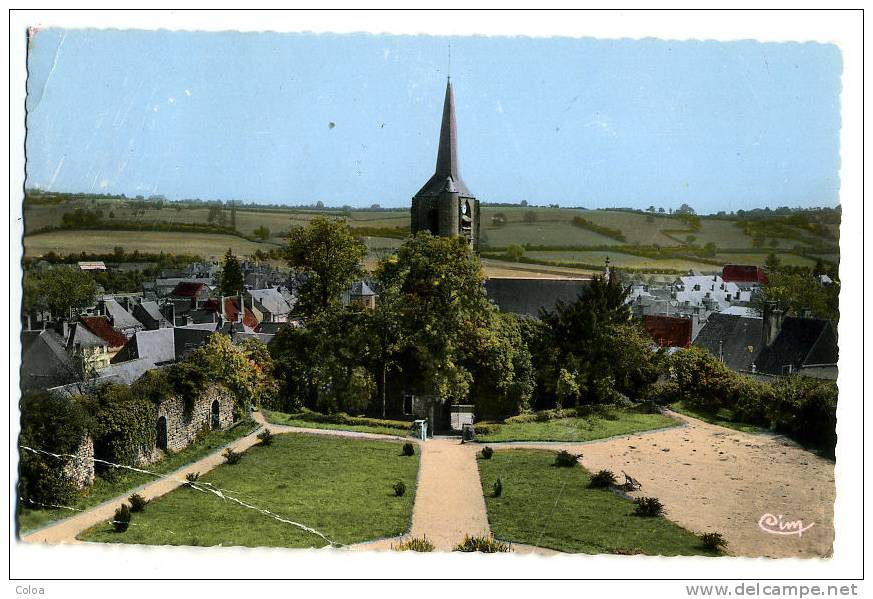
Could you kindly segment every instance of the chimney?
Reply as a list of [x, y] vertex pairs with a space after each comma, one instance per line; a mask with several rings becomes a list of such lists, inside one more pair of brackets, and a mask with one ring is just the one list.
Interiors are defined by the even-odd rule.
[[59, 318], [56, 322], [55, 327], [56, 332], [66, 341], [68, 337], [69, 333], [69, 326], [67, 321]]
[[241, 292], [239, 295], [239, 303], [238, 322], [242, 322], [244, 318], [245, 312], [245, 308], [244, 297]]
[[176, 327], [176, 314], [175, 303], [171, 301], [169, 304], [170, 312], [170, 320], [172, 327]]
[[784, 314], [781, 310], [777, 308], [775, 302], [768, 302], [764, 308], [763, 319], [762, 344], [766, 347], [772, 345], [779, 333], [781, 329]]
[[224, 322], [227, 318], [225, 306], [225, 296], [222, 295], [220, 298], [220, 309], [222, 320]]

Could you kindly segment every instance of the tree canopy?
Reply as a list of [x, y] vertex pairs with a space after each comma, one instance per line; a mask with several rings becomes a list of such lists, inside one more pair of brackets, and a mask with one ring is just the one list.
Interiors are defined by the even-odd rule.
[[307, 226], [294, 228], [289, 232], [288, 243], [288, 261], [290, 266], [302, 276], [302, 285], [298, 292], [299, 296], [297, 307], [301, 314], [309, 316], [339, 303], [341, 294], [349, 288], [352, 283], [363, 275], [362, 261], [367, 251], [366, 245], [354, 235], [344, 220], [317, 216], [310, 220]]
[[226, 252], [221, 269], [218, 276], [218, 285], [221, 296], [232, 296], [237, 295], [245, 289], [244, 279], [239, 261], [233, 253], [231, 248]]

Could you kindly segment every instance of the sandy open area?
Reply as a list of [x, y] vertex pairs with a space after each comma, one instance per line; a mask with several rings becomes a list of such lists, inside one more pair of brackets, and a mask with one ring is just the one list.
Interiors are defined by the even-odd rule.
[[[742, 433], [676, 414], [670, 414], [687, 424], [680, 428], [585, 444], [541, 445], [553, 450], [562, 447], [583, 455], [582, 462], [588, 470], [610, 469], [623, 481], [622, 470], [643, 484], [632, 496], [656, 496], [665, 505], [667, 518], [696, 533], [718, 531], [728, 540], [728, 552], [734, 555], [778, 557], [823, 557], [831, 555], [834, 536], [833, 507], [835, 498], [834, 463], [801, 448], [789, 440], [777, 436]], [[784, 522], [802, 520], [804, 527], [813, 526], [801, 534], [774, 534], [761, 529], [758, 522], [767, 513]], [[779, 530], [778, 524], [767, 528]]]

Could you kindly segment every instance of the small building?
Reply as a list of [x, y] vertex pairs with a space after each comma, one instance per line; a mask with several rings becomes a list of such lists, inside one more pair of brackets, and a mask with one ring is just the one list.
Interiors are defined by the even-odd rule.
[[346, 305], [350, 305], [372, 310], [375, 309], [378, 296], [366, 282], [362, 280], [354, 283], [344, 295], [343, 302]]
[[81, 372], [88, 376], [96, 371], [106, 368], [110, 364], [109, 347], [108, 342], [90, 331], [82, 322], [75, 322], [70, 327], [70, 331], [66, 346], [66, 349]]
[[22, 393], [30, 391], [41, 390], [71, 383], [80, 379], [78, 368], [66, 350], [64, 337], [54, 329], [49, 328], [42, 330], [31, 330], [23, 331], [21, 335], [21, 342], [22, 348], [20, 373], [20, 386]]
[[[797, 374], [817, 378], [836, 379], [839, 354], [837, 336], [830, 321], [816, 318], [789, 317], [764, 329], [772, 336], [772, 341], [763, 348], [755, 361], [756, 373], [776, 375]], [[781, 317], [776, 315], [777, 321]]]
[[174, 326], [162, 313], [159, 306], [156, 301], [144, 301], [133, 306], [133, 316], [144, 325], [145, 329], [150, 330], [155, 330], [161, 328], [168, 328]]
[[78, 320], [91, 332], [102, 339], [106, 342], [108, 356], [110, 361], [127, 342], [128, 337], [112, 327], [108, 318], [104, 316], [83, 316]]
[[721, 279], [725, 282], [729, 282], [748, 285], [749, 284], [760, 285], [768, 283], [767, 275], [762, 267], [751, 265], [743, 265], [729, 264], [723, 266]]
[[264, 289], [252, 289], [246, 292], [254, 306], [262, 315], [261, 321], [282, 323], [287, 321], [290, 316], [292, 306], [285, 297], [278, 289], [272, 288]]
[[84, 271], [106, 271], [107, 267], [103, 261], [81, 261], [77, 263], [79, 270]]

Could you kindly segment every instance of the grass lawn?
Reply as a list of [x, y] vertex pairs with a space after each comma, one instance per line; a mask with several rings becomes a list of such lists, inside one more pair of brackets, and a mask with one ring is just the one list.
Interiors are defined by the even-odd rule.
[[412, 422], [404, 424], [404, 428], [379, 424], [379, 419], [372, 419], [374, 424], [354, 424], [323, 422], [318, 422], [297, 417], [293, 414], [289, 414], [275, 411], [263, 410], [263, 415], [269, 423], [312, 429], [339, 430], [398, 436], [408, 436]]
[[[588, 488], [589, 475], [582, 467], [562, 468], [553, 466], [554, 453], [540, 450], [505, 450], [495, 452], [490, 460], [479, 459], [478, 464], [491, 528], [495, 537], [501, 540], [534, 545], [572, 553], [639, 553], [649, 555], [713, 555], [704, 549], [695, 535], [662, 517], [647, 518], [635, 516], [633, 503], [608, 490]], [[503, 490], [499, 498], [492, 497], [492, 485], [497, 478], [501, 479]]]
[[[73, 515], [78, 511], [87, 509], [139, 487], [144, 484], [154, 481], [155, 477], [147, 474], [128, 470], [119, 470], [116, 479], [110, 482], [99, 476], [95, 480], [92, 486], [84, 490], [82, 495], [68, 507], [76, 509], [30, 509], [21, 505], [18, 514], [19, 534], [25, 534], [50, 523]], [[225, 445], [250, 433], [258, 428], [257, 422], [245, 420], [228, 429], [212, 432], [203, 440], [167, 457], [161, 461], [142, 468], [160, 474], [170, 473], [215, 451]]]
[[[404, 534], [410, 525], [418, 465], [418, 454], [409, 457], [401, 456], [401, 443], [393, 442], [332, 438], [301, 434], [282, 434], [275, 437], [270, 447], [255, 446], [248, 450], [238, 465], [222, 465], [201, 477], [200, 482], [207, 482], [248, 504], [319, 531], [334, 542], [347, 544]], [[211, 493], [183, 487], [149, 503], [144, 512], [134, 514], [128, 531], [117, 534], [107, 522], [80, 534], [83, 541], [161, 545], [319, 547], [327, 544], [321, 537]], [[395, 498], [392, 486], [397, 480], [404, 481], [407, 490], [404, 496]]]
[[703, 421], [709, 423], [752, 434], [757, 434], [769, 432], [767, 429], [756, 425], [739, 422], [733, 420], [733, 413], [724, 407], [714, 414], [701, 411], [685, 405], [680, 401], [669, 405], [669, 408], [677, 412]]
[[476, 440], [480, 442], [530, 441], [571, 441], [580, 442], [678, 425], [677, 421], [661, 414], [650, 414], [621, 410], [615, 410], [609, 416], [595, 415], [587, 417], [572, 417], [530, 422], [510, 422], [502, 424], [487, 424], [487, 432], [476, 435]]

